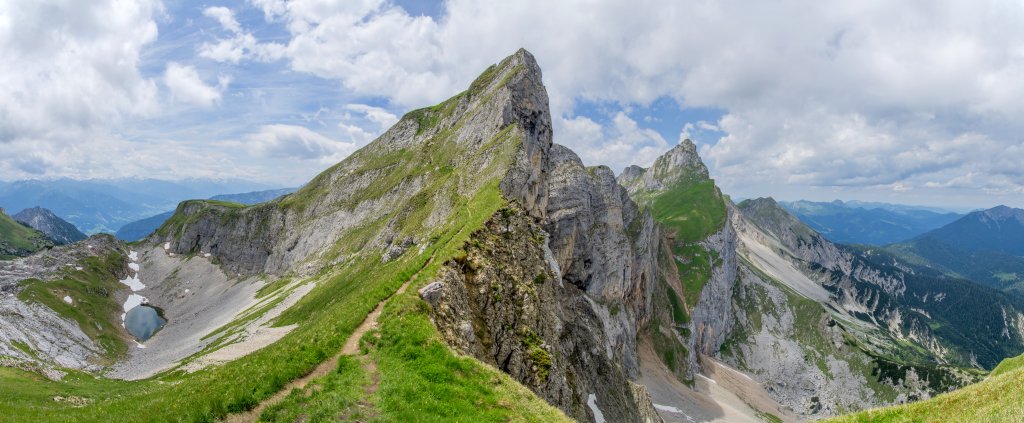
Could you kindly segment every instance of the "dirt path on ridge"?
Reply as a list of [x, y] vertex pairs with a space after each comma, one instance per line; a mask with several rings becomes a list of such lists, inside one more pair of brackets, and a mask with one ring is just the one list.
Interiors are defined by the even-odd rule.
[[337, 367], [340, 356], [345, 355], [356, 355], [359, 351], [359, 341], [367, 332], [376, 327], [384, 306], [389, 300], [404, 293], [412, 281], [416, 279], [420, 272], [431, 264], [433, 260], [433, 255], [423, 266], [399, 287], [395, 293], [381, 301], [376, 306], [346, 340], [340, 352], [317, 366], [309, 373], [304, 376], [293, 380], [273, 395], [263, 400], [255, 407], [247, 411], [229, 415], [221, 421], [228, 423], [249, 423], [258, 421], [259, 417], [266, 408], [281, 401], [294, 389], [302, 389], [314, 379], [327, 375]]

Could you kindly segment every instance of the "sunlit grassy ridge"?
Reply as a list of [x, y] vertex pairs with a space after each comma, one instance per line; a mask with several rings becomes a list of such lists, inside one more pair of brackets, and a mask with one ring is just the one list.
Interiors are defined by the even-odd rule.
[[1024, 355], [1004, 360], [988, 378], [983, 381], [928, 400], [902, 405], [869, 410], [828, 420], [830, 422], [1024, 422]]

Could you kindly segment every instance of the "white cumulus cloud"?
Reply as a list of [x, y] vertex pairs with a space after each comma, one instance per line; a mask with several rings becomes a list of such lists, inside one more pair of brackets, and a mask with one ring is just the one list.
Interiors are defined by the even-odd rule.
[[218, 103], [221, 99], [222, 94], [227, 88], [232, 78], [224, 76], [219, 77], [217, 85], [213, 86], [205, 84], [193, 66], [188, 66], [173, 62], [168, 62], [163, 80], [173, 97], [178, 101], [202, 107], [210, 107]]
[[246, 137], [243, 145], [260, 155], [273, 158], [291, 158], [305, 160], [313, 160], [325, 163], [333, 163], [339, 161], [353, 152], [356, 148], [355, 142], [337, 141], [301, 126], [281, 124], [262, 125], [259, 131]]

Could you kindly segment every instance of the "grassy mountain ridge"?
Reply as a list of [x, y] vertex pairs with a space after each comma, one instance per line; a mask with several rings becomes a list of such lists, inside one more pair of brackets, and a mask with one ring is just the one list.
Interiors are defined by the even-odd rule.
[[692, 343], [693, 312], [701, 297], [701, 292], [712, 277], [714, 269], [723, 265], [719, 252], [707, 245], [707, 239], [725, 228], [728, 214], [726, 201], [697, 154], [695, 145], [689, 140], [684, 140], [660, 157], [647, 169], [635, 166], [626, 169], [618, 178], [620, 184], [625, 187], [636, 204], [650, 213], [662, 230], [666, 240], [660, 244], [659, 258], [660, 274], [655, 288], [658, 292], [652, 306], [657, 311], [644, 330], [664, 364], [680, 378], [690, 384], [695, 370], [690, 362]]
[[0, 260], [29, 255], [34, 252], [54, 245], [53, 241], [49, 239], [46, 235], [30, 227], [15, 220], [0, 209]]
[[[148, 217], [128, 223], [122, 226], [117, 230], [116, 235], [119, 239], [131, 242], [141, 240], [155, 231], [174, 214], [174, 210]], [[208, 198], [214, 201], [221, 201], [252, 205], [273, 200], [277, 198], [294, 192], [297, 189], [289, 188], [284, 189], [266, 190], [235, 194], [221, 194]]]

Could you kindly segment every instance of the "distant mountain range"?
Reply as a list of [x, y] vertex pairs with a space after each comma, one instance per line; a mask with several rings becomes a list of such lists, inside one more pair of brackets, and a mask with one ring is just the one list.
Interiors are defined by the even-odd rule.
[[[150, 234], [158, 228], [175, 213], [172, 210], [132, 222], [121, 227], [116, 233], [116, 237], [122, 240], [131, 242], [141, 240]], [[281, 196], [294, 192], [297, 188], [285, 188], [281, 189], [258, 191], [236, 194], [222, 194], [211, 197], [210, 200], [233, 202], [244, 204], [256, 204], [272, 200]]]
[[298, 188], [284, 188], [280, 189], [257, 191], [235, 194], [226, 194], [216, 195], [208, 199], [212, 200], [234, 202], [249, 205], [256, 204], [272, 200], [285, 195], [295, 192]]
[[801, 200], [790, 202], [779, 202], [781, 206], [831, 241], [846, 244], [863, 244], [880, 246], [896, 242], [904, 241], [957, 220], [962, 215], [935, 208], [852, 201], [814, 202]]
[[933, 230], [907, 241], [892, 245], [887, 248], [907, 260], [928, 265], [953, 276], [964, 277], [995, 288], [1024, 294], [1024, 210], [1002, 206], [973, 212], [943, 227]]
[[43, 233], [57, 244], [61, 245], [75, 242], [86, 239], [88, 237], [80, 231], [73, 225], [57, 216], [51, 211], [47, 209], [39, 207], [33, 207], [21, 211], [13, 216], [15, 220]]
[[75, 180], [65, 178], [52, 180], [26, 180], [11, 182], [0, 182], [0, 206], [13, 213], [32, 207], [43, 207], [71, 223], [86, 234], [105, 232], [112, 233], [125, 224], [175, 208], [180, 201], [188, 199], [205, 198], [224, 193], [253, 191], [274, 188], [265, 184], [239, 180], [215, 180], [197, 179], [178, 181], [147, 179]]

